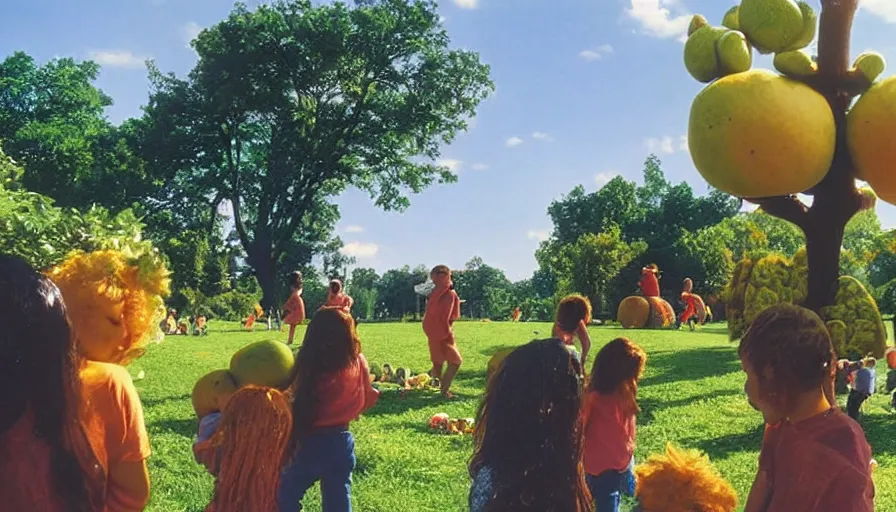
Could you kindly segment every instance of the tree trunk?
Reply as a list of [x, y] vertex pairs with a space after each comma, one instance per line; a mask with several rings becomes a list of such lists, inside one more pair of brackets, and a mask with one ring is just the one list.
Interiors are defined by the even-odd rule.
[[262, 291], [261, 305], [266, 313], [276, 306], [276, 292], [277, 286], [276, 263], [276, 259], [272, 253], [272, 248], [270, 243], [266, 244], [262, 243], [257, 239], [252, 248], [247, 252], [250, 266], [254, 269], [256, 279]]

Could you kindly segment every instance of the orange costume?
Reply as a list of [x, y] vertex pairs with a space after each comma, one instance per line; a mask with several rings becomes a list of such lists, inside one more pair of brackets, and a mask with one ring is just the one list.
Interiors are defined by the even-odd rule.
[[292, 291], [289, 297], [283, 308], [286, 314], [283, 322], [289, 325], [295, 325], [303, 323], [305, 319], [305, 309], [304, 302], [301, 296], [302, 290]]
[[681, 299], [685, 304], [685, 309], [678, 320], [680, 324], [688, 323], [692, 318], [701, 324], [704, 321], [706, 316], [706, 308], [701, 297], [692, 293], [693, 287], [693, 281], [689, 278], [685, 278], [683, 285], [683, 290], [681, 295]]
[[516, 307], [513, 312], [511, 318], [513, 322], [518, 322], [520, 319], [521, 315], [521, 311], [519, 307]]
[[660, 292], [658, 278], [657, 276], [658, 272], [658, 268], [654, 263], [646, 267], [642, 268], [642, 274], [638, 284], [644, 297], [660, 297]]
[[463, 360], [456, 346], [455, 338], [452, 328], [453, 322], [460, 317], [460, 299], [451, 285], [442, 287], [436, 287], [429, 296], [423, 321], [423, 329], [428, 339], [431, 360], [436, 367], [440, 367], [443, 363], [459, 366]]

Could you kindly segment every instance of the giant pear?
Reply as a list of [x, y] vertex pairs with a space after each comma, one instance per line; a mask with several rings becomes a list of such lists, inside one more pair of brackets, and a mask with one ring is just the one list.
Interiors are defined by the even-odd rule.
[[295, 357], [289, 347], [281, 342], [268, 340], [253, 343], [242, 348], [232, 356], [230, 364], [230, 371], [234, 376], [239, 386], [254, 385], [285, 389], [288, 385], [295, 363]]

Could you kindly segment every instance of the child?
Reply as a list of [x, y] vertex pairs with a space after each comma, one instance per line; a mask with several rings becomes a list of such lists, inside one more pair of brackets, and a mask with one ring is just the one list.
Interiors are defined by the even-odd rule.
[[361, 353], [361, 347], [352, 318], [341, 308], [323, 307], [315, 314], [307, 329], [302, 346], [296, 358], [295, 376], [291, 388], [293, 395], [293, 428], [286, 450], [287, 467], [283, 472], [277, 500], [280, 512], [294, 512], [301, 509], [301, 501], [310, 487], [320, 480], [323, 512], [351, 512], [351, 475], [355, 465], [354, 439], [348, 425], [376, 403], [379, 393], [372, 385], [367, 361]]
[[863, 366], [855, 371], [852, 389], [848, 395], [847, 406], [847, 414], [857, 422], [862, 404], [875, 393], [875, 388], [876, 370], [875, 372], [876, 360], [872, 357], [867, 357], [863, 362]]
[[473, 480], [469, 497], [469, 512], [529, 510], [543, 512], [591, 512], [592, 504], [581, 462], [583, 447], [583, 418], [582, 414], [583, 380], [581, 364], [566, 347], [555, 339], [533, 341], [516, 349], [508, 355], [496, 373], [489, 381], [478, 411], [474, 435], [474, 454], [469, 464], [469, 474]]
[[303, 280], [302, 273], [298, 271], [294, 271], [288, 275], [288, 281], [291, 291], [289, 298], [283, 308], [284, 312], [283, 322], [289, 325], [289, 332], [287, 345], [293, 345], [296, 326], [305, 322], [305, 308], [303, 300], [301, 296], [303, 289]]
[[555, 323], [553, 329], [553, 336], [563, 341], [565, 345], [574, 346], [574, 341], [577, 337], [582, 347], [581, 361], [584, 365], [591, 347], [591, 342], [587, 327], [591, 321], [592, 307], [589, 299], [579, 294], [572, 294], [563, 298], [558, 305], [555, 316]]
[[874, 492], [870, 471], [871, 452], [861, 428], [831, 403], [828, 396], [836, 361], [830, 336], [822, 320], [812, 311], [788, 303], [769, 307], [755, 319], [741, 341], [738, 352], [747, 378], [746, 387], [749, 398], [761, 412], [767, 425], [759, 460], [759, 469], [746, 504], [745, 512], [824, 512], [829, 511], [872, 512]]
[[620, 491], [624, 490], [628, 496], [634, 496], [633, 455], [634, 451], [636, 415], [639, 411], [637, 400], [638, 381], [643, 373], [646, 360], [646, 355], [643, 350], [627, 338], [617, 338], [607, 344], [599, 351], [594, 363], [587, 390], [584, 411], [585, 423], [584, 468], [588, 485], [596, 507], [596, 512], [618, 512], [621, 500]]
[[692, 293], [693, 289], [693, 282], [690, 278], [686, 278], [683, 283], [683, 290], [680, 297], [682, 302], [685, 304], [685, 309], [680, 316], [677, 323], [677, 327], [680, 328], [682, 324], [688, 324], [691, 331], [695, 331], [695, 325], [698, 321], [697, 300], [698, 297]]
[[346, 312], [350, 314], [353, 304], [353, 300], [351, 297], [344, 293], [342, 281], [336, 279], [332, 279], [329, 284], [328, 298], [325, 304], [328, 307], [339, 307], [344, 308]]
[[[460, 303], [459, 298], [453, 287], [450, 269], [444, 265], [438, 265], [432, 269], [430, 276], [435, 286], [427, 300], [425, 315], [422, 323], [424, 332], [428, 340], [430, 357], [433, 364], [432, 377], [440, 380], [440, 386], [442, 395], [447, 398], [454, 398], [449, 388], [462, 363], [462, 359], [456, 344], [456, 340], [452, 327], [454, 322], [460, 315]], [[443, 369], [447, 362], [447, 369]]]
[[282, 457], [292, 429], [292, 418], [288, 401], [280, 391], [270, 388], [248, 386], [236, 392], [228, 401], [212, 437], [200, 442], [195, 449], [198, 458], [206, 461], [209, 471], [217, 477], [214, 496], [205, 512], [241, 512], [246, 511], [277, 512], [276, 494], [279, 486], [281, 466], [278, 462]]

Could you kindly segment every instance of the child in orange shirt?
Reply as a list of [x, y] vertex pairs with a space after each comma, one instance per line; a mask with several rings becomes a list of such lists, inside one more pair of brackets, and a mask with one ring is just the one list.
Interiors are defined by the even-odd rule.
[[241, 512], [246, 511], [277, 512], [276, 496], [280, 481], [281, 465], [273, 462], [282, 457], [292, 429], [292, 418], [289, 403], [283, 393], [271, 388], [248, 386], [239, 390], [228, 400], [215, 431], [209, 438], [198, 443], [194, 450], [197, 459], [206, 464], [209, 472], [217, 477], [214, 496], [205, 512]]
[[98, 468], [79, 421], [79, 407], [83, 398], [78, 375], [80, 361], [60, 293], [50, 280], [42, 276], [22, 259], [0, 254], [0, 323], [3, 327], [0, 335], [0, 402], [0, 509], [12, 511], [67, 512], [99, 512], [103, 509], [102, 475]]
[[634, 493], [633, 456], [635, 444], [636, 419], [639, 409], [637, 402], [638, 381], [643, 373], [647, 354], [628, 338], [617, 338], [607, 344], [599, 351], [595, 360], [588, 385], [584, 411], [585, 423], [585, 434], [583, 462], [587, 481], [598, 512], [619, 512], [621, 490], [631, 497]]
[[460, 315], [460, 300], [453, 286], [450, 269], [444, 265], [439, 265], [433, 268], [430, 275], [435, 287], [427, 299], [426, 309], [423, 321], [423, 329], [428, 341], [431, 360], [433, 364], [432, 377], [440, 380], [441, 394], [447, 398], [453, 398], [450, 387], [462, 363], [461, 355], [456, 345], [456, 341], [452, 326], [454, 322]]
[[351, 477], [355, 464], [354, 440], [348, 425], [376, 403], [379, 393], [371, 384], [369, 366], [362, 352], [354, 322], [344, 309], [323, 307], [314, 316], [306, 332], [302, 346], [296, 358], [295, 377], [291, 387], [294, 398], [292, 410], [293, 424], [291, 436], [285, 452], [288, 463], [282, 475], [277, 501], [280, 512], [293, 512], [301, 510], [301, 501], [309, 488], [320, 480], [323, 512], [351, 512]]
[[353, 303], [353, 299], [345, 293], [342, 282], [337, 279], [330, 280], [329, 287], [328, 298], [325, 304], [328, 307], [340, 307], [350, 314]]
[[298, 271], [294, 271], [288, 275], [288, 283], [291, 289], [290, 295], [284, 307], [284, 315], [283, 322], [289, 325], [289, 332], [287, 345], [293, 345], [296, 326], [305, 322], [305, 308], [303, 300], [301, 296], [303, 289], [303, 278], [302, 273]]
[[558, 305], [555, 316], [555, 322], [552, 335], [568, 346], [574, 346], [574, 341], [577, 337], [582, 347], [581, 360], [583, 366], [587, 359], [591, 346], [590, 336], [587, 330], [587, 326], [591, 321], [592, 307], [589, 299], [580, 294], [572, 294], [563, 298]]
[[755, 319], [740, 342], [739, 353], [747, 378], [746, 389], [750, 401], [760, 410], [767, 425], [759, 460], [759, 469], [745, 508], [745, 512], [873, 512], [874, 487], [871, 477], [871, 452], [861, 427], [830, 402], [830, 396], [836, 360], [830, 335], [823, 321], [812, 311], [788, 303], [769, 307]]

